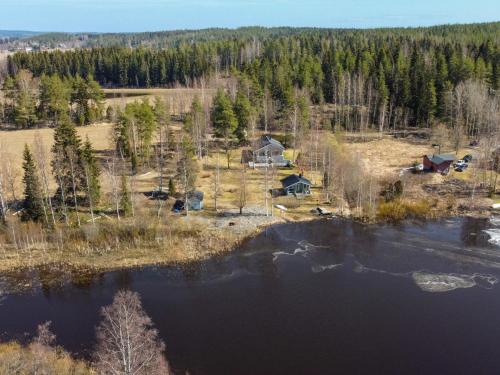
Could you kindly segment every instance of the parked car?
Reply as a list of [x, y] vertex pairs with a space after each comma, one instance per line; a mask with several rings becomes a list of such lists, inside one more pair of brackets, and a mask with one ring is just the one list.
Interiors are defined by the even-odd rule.
[[459, 160], [458, 160], [453, 164], [455, 168], [463, 167], [463, 166], [467, 165], [467, 162], [465, 160], [461, 159]]
[[414, 167], [414, 171], [419, 172], [423, 171], [424, 169], [424, 165], [421, 163], [417, 164]]
[[467, 163], [471, 162], [473, 158], [472, 155], [468, 154], [469, 155], [466, 155], [461, 159]]
[[464, 163], [466, 164], [459, 165], [461, 166], [456, 166], [455, 169], [456, 172], [462, 172], [466, 169], [468, 168], [468, 164]]

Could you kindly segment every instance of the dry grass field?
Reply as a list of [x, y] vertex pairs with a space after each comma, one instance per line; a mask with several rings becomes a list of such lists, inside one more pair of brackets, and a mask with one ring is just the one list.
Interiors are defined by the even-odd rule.
[[414, 144], [400, 139], [396, 139], [390, 136], [385, 136], [381, 138], [376, 138], [370, 141], [345, 144], [346, 149], [354, 154], [359, 156], [366, 168], [370, 170], [372, 174], [379, 178], [384, 178], [397, 177], [402, 169], [412, 166], [414, 162], [422, 163], [422, 159], [423, 155], [435, 152], [429, 144]]
[[153, 103], [155, 97], [162, 98], [167, 104], [172, 115], [179, 115], [187, 112], [188, 111], [195, 96], [199, 97], [202, 104], [205, 100], [209, 106], [216, 90], [212, 89], [182, 88], [165, 89], [161, 88], [155, 88], [153, 89], [103, 89], [106, 97], [106, 105], [109, 105], [113, 107], [123, 107], [128, 103], [137, 100], [142, 100], [146, 99]]
[[[47, 128], [33, 129], [9, 131], [0, 130], [0, 149], [2, 158], [7, 159], [12, 163], [12, 167], [18, 172], [19, 177], [21, 176], [22, 161], [24, 145], [32, 146], [36, 139], [42, 142], [49, 157], [50, 155], [50, 149], [53, 143], [53, 129]], [[111, 143], [111, 134], [112, 124], [108, 123], [102, 123], [78, 128], [78, 133], [83, 140], [88, 137], [97, 151], [109, 150]], [[17, 179], [18, 184], [17, 190], [21, 192], [20, 177]], [[0, 162], [6, 163], [6, 159]]]

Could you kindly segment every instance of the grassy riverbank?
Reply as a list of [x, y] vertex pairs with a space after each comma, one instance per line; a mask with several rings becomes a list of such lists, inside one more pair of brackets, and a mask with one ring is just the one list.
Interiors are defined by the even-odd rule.
[[34, 224], [27, 224], [17, 228], [6, 229], [1, 233], [11, 241], [14, 232], [24, 233], [27, 238], [17, 238], [15, 244], [2, 245], [0, 249], [0, 272], [4, 272], [53, 264], [60, 264], [70, 268], [79, 268], [100, 271], [150, 265], [185, 263], [204, 259], [231, 251], [245, 239], [256, 234], [263, 228], [274, 223], [283, 222], [281, 217], [253, 216], [230, 216], [210, 218], [192, 215], [193, 216], [172, 218], [169, 222], [152, 222], [143, 217], [139, 217], [118, 221], [100, 222], [95, 224], [89, 223], [73, 228], [62, 227], [49, 232]]

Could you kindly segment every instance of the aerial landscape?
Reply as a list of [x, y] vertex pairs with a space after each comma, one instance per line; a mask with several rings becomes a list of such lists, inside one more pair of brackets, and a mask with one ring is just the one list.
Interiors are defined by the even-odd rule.
[[0, 374], [375, 374], [496, 374], [500, 366], [500, 88], [500, 5], [490, 0], [442, 2], [351, 1], [239, 0], [235, 1], [85, 0], [6, 0], [0, 7]]

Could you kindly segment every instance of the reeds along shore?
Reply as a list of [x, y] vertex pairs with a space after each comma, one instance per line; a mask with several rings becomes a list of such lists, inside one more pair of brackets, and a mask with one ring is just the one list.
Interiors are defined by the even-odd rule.
[[87, 223], [79, 227], [71, 227], [61, 226], [48, 230], [36, 223], [16, 223], [10, 226], [4, 226], [0, 231], [0, 271], [39, 266], [54, 263], [63, 263], [69, 266], [101, 270], [158, 264], [186, 262], [203, 259], [209, 256], [226, 252], [236, 246], [246, 235], [226, 230], [209, 227], [204, 220], [193, 218], [185, 220], [181, 217], [171, 220], [168, 224], [156, 221], [152, 222], [143, 218], [132, 218], [125, 220], [94, 223]]

